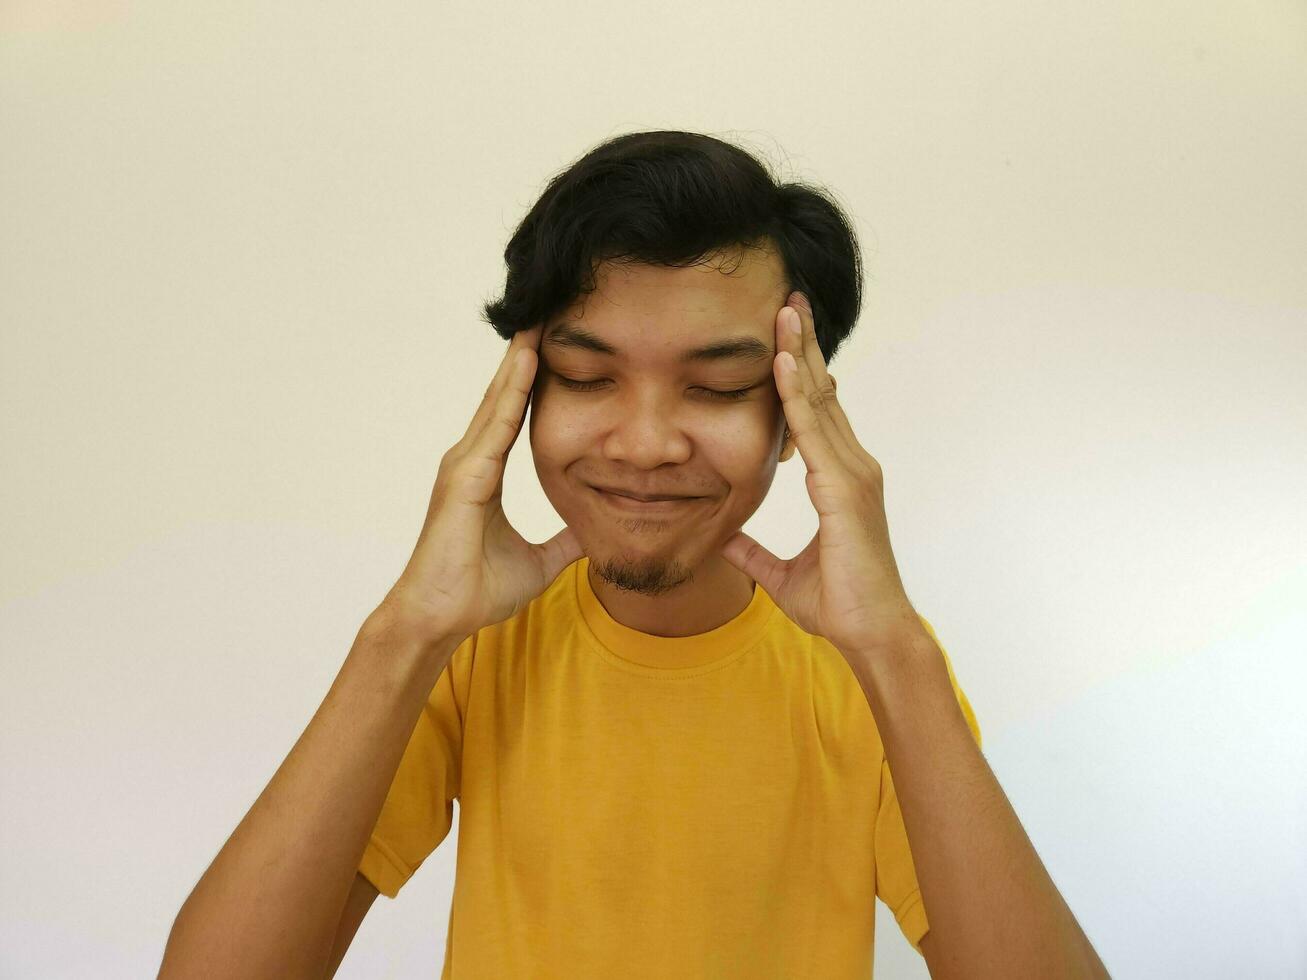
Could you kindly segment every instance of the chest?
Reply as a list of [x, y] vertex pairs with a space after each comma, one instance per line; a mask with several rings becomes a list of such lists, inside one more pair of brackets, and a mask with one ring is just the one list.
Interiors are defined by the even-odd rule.
[[690, 877], [721, 893], [765, 887], [790, 862], [808, 870], [826, 864], [826, 853], [848, 854], [869, 843], [878, 803], [879, 761], [869, 716], [860, 719], [856, 704], [819, 702], [809, 687], [772, 675], [739, 675], [726, 684], [639, 680], [604, 674], [572, 677], [566, 686], [504, 687], [465, 727], [460, 835], [481, 822], [507, 866], [527, 874], [544, 869], [585, 878], [588, 886]]

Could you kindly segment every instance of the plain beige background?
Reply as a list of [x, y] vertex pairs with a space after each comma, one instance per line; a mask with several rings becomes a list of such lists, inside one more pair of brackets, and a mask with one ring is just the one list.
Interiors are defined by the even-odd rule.
[[[1307, 193], [1307, 7], [1290, 0], [1008, 3], [625, 4], [11, 3], [0, 5], [0, 396], [2, 410], [0, 976], [121, 978], [154, 975], [175, 911], [311, 718], [363, 621], [408, 560], [441, 454], [460, 436], [504, 348], [475, 310], [502, 287], [502, 246], [547, 179], [601, 139], [644, 128], [686, 128], [740, 141], [792, 176], [828, 185], [855, 219], [869, 273], [861, 325], [831, 366], [857, 433], [885, 468], [890, 529], [909, 593], [944, 641], [982, 725], [988, 757], [1050, 871], [1115, 977], [1282, 977], [1307, 973], [1307, 515]], [[396, 901], [378, 900], [344, 963], [342, 978], [439, 976], [458, 824]], [[784, 556], [798, 551], [817, 529], [797, 454], [746, 529]], [[524, 534], [538, 542], [559, 529], [521, 440], [509, 462], [505, 506]], [[877, 976], [927, 976], [884, 907], [877, 905]]]

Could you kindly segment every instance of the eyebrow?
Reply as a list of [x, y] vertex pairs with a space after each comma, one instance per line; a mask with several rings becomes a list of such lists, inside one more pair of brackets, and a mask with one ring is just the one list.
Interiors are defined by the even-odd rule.
[[[678, 359], [683, 363], [728, 360], [741, 360], [751, 362], [769, 360], [775, 355], [770, 347], [755, 337], [744, 335], [722, 339], [703, 346], [683, 351]], [[568, 323], [560, 323], [542, 343], [559, 347], [581, 349], [608, 356], [623, 356], [617, 348], [582, 328]]]

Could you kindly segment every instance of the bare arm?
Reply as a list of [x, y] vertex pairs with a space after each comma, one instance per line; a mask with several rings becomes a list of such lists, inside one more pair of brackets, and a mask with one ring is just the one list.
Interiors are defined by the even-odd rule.
[[354, 884], [348, 896], [342, 916], [338, 925], [330, 958], [329, 970], [326, 975], [329, 980], [334, 977], [362, 922], [379, 893], [378, 889], [365, 877], [360, 873], [356, 873]]
[[363, 852], [423, 706], [458, 644], [452, 640], [422, 643], [379, 609], [364, 623], [329, 692], [293, 748], [184, 902], [171, 928], [159, 974], [160, 980], [198, 976], [233, 978], [321, 978], [328, 975], [337, 931]]
[[516, 332], [465, 434], [442, 458], [421, 533], [405, 571], [362, 627], [325, 699], [294, 747], [194, 888], [175, 919], [164, 951], [159, 980], [204, 976], [319, 980], [335, 969], [343, 950], [338, 939], [359, 926], [368, 889], [358, 883], [357, 869], [423, 707], [458, 645], [485, 625], [501, 622], [523, 608], [583, 553], [577, 538], [567, 527], [539, 545], [526, 541], [505, 519], [502, 506], [504, 462], [522, 427], [536, 370], [542, 325]]
[[924, 630], [916, 630], [893, 649], [849, 656], [873, 712], [892, 774], [930, 927], [920, 945], [932, 979], [1038, 977], [1096, 980], [1110, 976], [1042, 862], [971, 733], [955, 697], [940, 649]]

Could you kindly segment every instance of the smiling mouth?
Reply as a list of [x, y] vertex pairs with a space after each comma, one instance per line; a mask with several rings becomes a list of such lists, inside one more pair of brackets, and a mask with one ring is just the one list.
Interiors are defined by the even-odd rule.
[[591, 487], [601, 499], [610, 504], [621, 509], [640, 511], [658, 511], [675, 509], [682, 505], [694, 502], [704, 498], [696, 497], [679, 497], [667, 499], [644, 500], [605, 490], [599, 487]]

